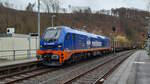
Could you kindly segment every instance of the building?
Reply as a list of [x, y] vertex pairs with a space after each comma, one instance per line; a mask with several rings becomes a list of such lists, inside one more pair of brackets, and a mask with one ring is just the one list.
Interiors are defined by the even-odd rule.
[[0, 59], [14, 60], [19, 59], [34, 57], [35, 57], [37, 48], [38, 48], [38, 36], [32, 36], [29, 34], [30, 35], [20, 34], [11, 33], [9, 34], [0, 34]]

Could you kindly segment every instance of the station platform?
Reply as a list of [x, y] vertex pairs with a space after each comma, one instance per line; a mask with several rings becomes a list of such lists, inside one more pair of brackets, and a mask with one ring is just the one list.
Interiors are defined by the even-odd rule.
[[32, 58], [18, 60], [13, 61], [11, 60], [6, 60], [0, 59], [0, 69], [2, 67], [9, 66], [13, 65], [26, 63], [31, 62], [33, 62], [37, 60], [36, 57], [30, 57]]
[[118, 67], [117, 70], [114, 71], [111, 76], [110, 76], [105, 80], [104, 84], [150, 84], [150, 56], [148, 56], [148, 53], [144, 50], [139, 50], [137, 51], [133, 54]]

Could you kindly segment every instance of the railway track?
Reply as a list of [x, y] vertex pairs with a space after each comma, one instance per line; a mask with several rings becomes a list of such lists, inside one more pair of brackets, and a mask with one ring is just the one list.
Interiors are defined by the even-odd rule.
[[30, 71], [19, 74], [11, 76], [1, 79], [1, 82], [0, 83], [9, 84], [15, 83], [23, 80], [27, 80], [29, 78], [33, 77], [44, 74], [50, 72], [57, 70], [56, 68], [43, 68], [41, 69], [33, 70], [29, 72]]
[[[93, 84], [91, 83], [96, 84], [100, 82], [98, 81], [104, 80], [109, 74], [110, 76], [110, 72], [111, 72], [120, 64], [134, 52], [132, 51], [129, 52], [123, 52], [119, 54], [117, 54], [114, 56], [109, 56], [101, 58], [95, 62], [94, 61], [91, 65], [91, 63], [86, 62], [87, 64], [83, 65], [85, 66], [79, 65], [82, 67], [71, 68], [64, 73], [63, 71], [61, 74], [57, 75], [49, 75], [49, 76], [47, 75], [48, 78], [46, 79], [45, 77], [43, 81], [39, 81], [36, 83], [40, 84], [50, 84], [48, 83], [53, 84]], [[35, 83], [35, 81], [33, 82], [31, 79], [30, 83], [31, 83]], [[65, 68], [64, 70], [66, 71]], [[39, 79], [41, 78], [36, 78]], [[27, 83], [29, 82], [24, 82]], [[57, 73], [59, 73], [58, 71]], [[119, 61], [120, 60], [122, 61]]]
[[103, 84], [104, 80], [117, 68], [120, 64], [132, 54], [131, 52], [128, 53], [123, 55], [119, 57], [115, 57], [104, 62], [104, 63], [97, 66], [91, 69], [90, 69], [87, 71], [83, 73], [79, 74], [71, 79], [67, 81], [66, 81], [62, 84]]
[[[101, 59], [100, 63], [97, 64], [99, 65], [94, 64], [92, 65], [96, 65], [96, 66], [86, 69], [85, 67], [85, 70], [80, 69], [80, 67], [77, 69], [71, 70], [73, 71], [69, 70], [70, 72], [67, 73], [67, 72], [63, 74], [59, 77], [60, 76], [57, 76], [53, 78], [49, 81], [44, 82], [42, 81], [37, 83], [42, 84], [50, 84], [48, 83], [55, 84], [77, 84], [75, 83], [79, 84], [83, 83], [87, 84], [91, 82], [94, 84], [101, 83], [99, 82], [107, 78], [108, 75], [118, 66], [119, 66], [118, 64], [122, 62], [130, 55], [133, 53], [129, 52], [131, 53], [127, 52], [125, 52], [127, 53], [120, 54], [123, 56], [113, 56], [115, 57], [110, 56], [102, 58]], [[49, 73], [54, 72], [60, 70], [58, 69], [64, 70], [69, 67], [67, 67], [62, 69], [63, 68], [45, 68], [42, 67], [38, 68], [37, 70], [37, 68], [30, 70], [22, 72], [20, 72], [16, 74], [8, 75], [4, 77], [0, 77], [0, 83], [9, 84], [16, 83], [20, 83], [18, 84], [22, 83], [20, 82], [25, 80], [27, 81], [30, 79], [28, 78], [33, 78], [33, 79], [38, 76], [46, 75], [46, 73]], [[111, 65], [111, 66], [107, 66], [107, 65]], [[114, 67], [111, 67], [112, 65]], [[88, 82], [88, 83], [86, 82], [87, 80]], [[122, 61], [117, 61], [120, 60]], [[40, 81], [39, 79], [38, 81]], [[100, 74], [97, 74], [98, 73]]]
[[0, 84], [9, 84], [19, 81], [24, 80], [28, 78], [43, 74], [47, 72], [49, 72], [55, 70], [51, 68], [47, 68], [43, 66], [38, 67], [37, 65], [40, 64], [40, 62], [37, 64], [37, 61], [33, 61], [31, 62], [30, 62], [18, 64], [11, 65], [0, 67]]
[[[37, 64], [37, 62], [35, 61], [31, 61], [33, 62], [28, 62], [24, 63], [16, 64], [11, 65], [3, 66], [0, 67], [0, 79], [3, 78], [13, 75], [17, 74], [31, 70], [37, 69]], [[38, 67], [38, 68], [42, 68], [40, 67]]]

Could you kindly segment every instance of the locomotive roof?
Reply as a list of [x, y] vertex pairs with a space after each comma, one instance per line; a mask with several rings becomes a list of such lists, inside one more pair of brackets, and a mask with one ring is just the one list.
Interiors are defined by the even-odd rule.
[[63, 26], [60, 27], [59, 25], [58, 28], [62, 28], [67, 32], [79, 34], [84, 35], [95, 38], [98, 38], [99, 37], [103, 39], [106, 39], [106, 37], [104, 36], [94, 34], [83, 31], [78, 31], [80, 30], [73, 29], [69, 27]]
[[107, 39], [107, 37], [100, 35], [98, 35], [91, 33], [83, 31], [81, 31], [74, 29], [71, 28], [66, 26], [57, 26], [55, 27], [49, 27], [46, 29], [61, 29], [65, 30], [66, 33], [73, 33], [78, 34], [85, 35], [89, 37], [98, 38], [98, 37], [103, 39]]

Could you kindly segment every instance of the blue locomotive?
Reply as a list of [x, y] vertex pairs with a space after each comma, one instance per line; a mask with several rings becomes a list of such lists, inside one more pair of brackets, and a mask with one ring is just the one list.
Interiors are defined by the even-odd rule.
[[100, 54], [112, 51], [111, 47], [111, 43], [109, 38], [104, 36], [94, 34], [82, 31], [77, 30], [66, 26], [57, 26], [55, 27], [51, 27], [47, 28], [42, 36], [40, 43], [40, 48], [41, 49], [37, 50], [37, 59], [42, 61], [45, 65], [56, 66], [58, 66], [68, 62], [70, 63], [81, 59], [87, 58], [91, 56], [95, 56]]

